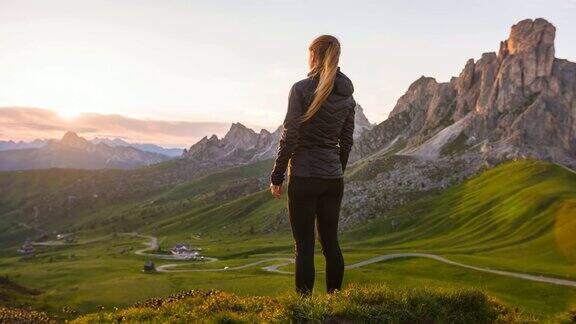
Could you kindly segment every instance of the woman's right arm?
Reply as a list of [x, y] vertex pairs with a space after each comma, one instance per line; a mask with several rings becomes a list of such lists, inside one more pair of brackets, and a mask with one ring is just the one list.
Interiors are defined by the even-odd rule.
[[277, 156], [271, 176], [271, 183], [274, 185], [281, 185], [284, 180], [287, 167], [290, 159], [298, 143], [299, 131], [301, 121], [301, 117], [303, 113], [302, 96], [301, 90], [295, 84], [290, 90], [287, 113], [284, 120], [283, 127], [283, 131], [279, 143], [277, 151]]

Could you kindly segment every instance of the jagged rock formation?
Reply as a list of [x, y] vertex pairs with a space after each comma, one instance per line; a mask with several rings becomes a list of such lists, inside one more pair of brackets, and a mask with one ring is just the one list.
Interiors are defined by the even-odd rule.
[[38, 148], [2, 151], [0, 153], [0, 170], [4, 171], [9, 170], [21, 170], [55, 168], [95, 169], [112, 168], [130, 169], [157, 163], [168, 160], [168, 156], [155, 153], [141, 151], [133, 147], [111, 146], [101, 143], [95, 144], [83, 138], [72, 132], [68, 132], [59, 140], [50, 140], [45, 146]]
[[240, 123], [234, 123], [224, 137], [220, 140], [215, 134], [210, 137], [205, 137], [190, 147], [183, 155], [184, 158], [200, 164], [237, 165], [268, 159], [273, 157], [275, 153], [277, 144], [281, 134], [281, 130], [280, 126], [273, 134], [263, 128], [259, 134]]
[[478, 61], [470, 59], [458, 77], [451, 78], [450, 82], [440, 83], [430, 77], [422, 77], [415, 81], [398, 101], [388, 119], [362, 135], [353, 148], [351, 160], [359, 162], [350, 170], [351, 174], [345, 195], [342, 222], [347, 225], [365, 221], [409, 200], [419, 192], [438, 190], [459, 182], [475, 174], [484, 168], [508, 160], [524, 158], [547, 160], [576, 168], [576, 63], [554, 57], [555, 27], [544, 19], [526, 19], [512, 26], [509, 38], [501, 43], [499, 53], [484, 53]]
[[[239, 165], [274, 158], [282, 130], [282, 126], [278, 127], [273, 133], [263, 129], [258, 133], [240, 123], [234, 123], [224, 137], [220, 139], [215, 135], [208, 137], [206, 136], [196, 143], [183, 153], [183, 157], [195, 163], [204, 164], [231, 165]], [[364, 114], [361, 106], [357, 104], [355, 118], [355, 137], [359, 137], [363, 133], [372, 128], [372, 126]]]
[[434, 158], [441, 154], [441, 150], [459, 137], [461, 149], [475, 150], [489, 160], [498, 161], [524, 157], [548, 160], [565, 164], [572, 167], [576, 167], [576, 63], [554, 58], [554, 45], [555, 27], [544, 19], [526, 19], [513, 26], [509, 38], [501, 44], [499, 53], [484, 53], [478, 61], [469, 60], [460, 75], [445, 83], [439, 83], [432, 78], [422, 77], [414, 82], [398, 101], [388, 119], [363, 136], [354, 149], [353, 160], [389, 152], [392, 148], [403, 154]]

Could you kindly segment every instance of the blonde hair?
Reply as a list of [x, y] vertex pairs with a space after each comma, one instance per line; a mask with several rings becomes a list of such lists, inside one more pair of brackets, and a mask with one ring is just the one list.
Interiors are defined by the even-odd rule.
[[302, 121], [307, 121], [317, 112], [333, 90], [334, 84], [338, 69], [338, 65], [340, 53], [340, 43], [336, 37], [329, 35], [322, 35], [313, 40], [309, 47], [309, 61], [310, 71], [309, 76], [319, 76], [319, 82], [314, 92], [314, 97], [310, 105], [305, 113], [302, 117]]

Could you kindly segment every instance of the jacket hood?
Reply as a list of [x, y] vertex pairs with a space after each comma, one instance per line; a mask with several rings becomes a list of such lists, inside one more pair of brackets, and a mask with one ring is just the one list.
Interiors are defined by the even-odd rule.
[[[352, 81], [343, 73], [341, 72], [340, 67], [338, 67], [337, 74], [334, 82], [333, 93], [334, 93], [340, 96], [349, 97], [353, 95], [354, 89]], [[312, 80], [312, 88], [316, 88], [318, 84], [319, 79], [318, 75], [312, 75], [309, 73], [308, 75], [310, 80]], [[313, 93], [313, 90], [308, 90], [312, 93]]]
[[354, 89], [353, 85], [351, 81], [345, 74], [340, 71], [339, 67], [338, 70], [335, 81], [334, 86], [334, 90], [337, 94], [348, 97], [352, 95], [354, 91]]

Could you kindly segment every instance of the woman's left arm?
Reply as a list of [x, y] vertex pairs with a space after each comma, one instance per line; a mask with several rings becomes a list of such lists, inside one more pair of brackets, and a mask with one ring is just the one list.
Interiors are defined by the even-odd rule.
[[284, 120], [283, 127], [283, 131], [279, 143], [277, 151], [277, 156], [271, 176], [271, 183], [276, 186], [280, 186], [284, 180], [286, 171], [289, 161], [293, 154], [298, 142], [301, 119], [303, 112], [302, 95], [301, 90], [297, 88], [296, 84], [291, 87], [289, 96], [287, 113]]
[[339, 142], [340, 150], [340, 160], [342, 167], [342, 171], [344, 172], [347, 165], [350, 152], [354, 143], [354, 137], [353, 139], [355, 124], [355, 109], [356, 103], [353, 99], [354, 106], [348, 114], [344, 123], [343, 127], [341, 131]]

